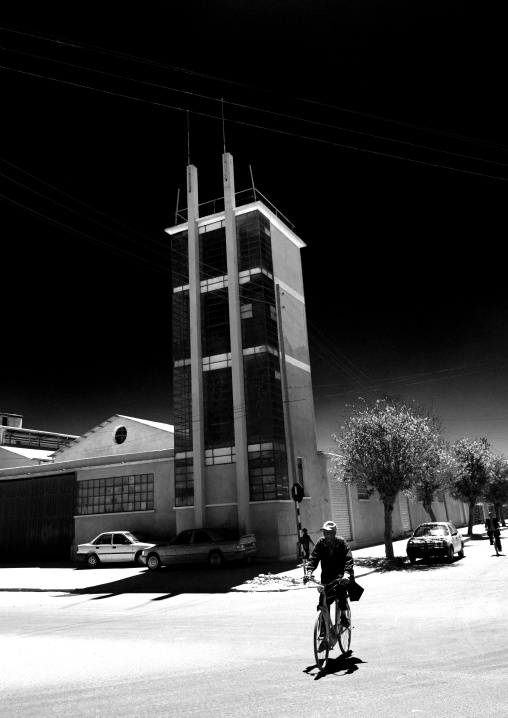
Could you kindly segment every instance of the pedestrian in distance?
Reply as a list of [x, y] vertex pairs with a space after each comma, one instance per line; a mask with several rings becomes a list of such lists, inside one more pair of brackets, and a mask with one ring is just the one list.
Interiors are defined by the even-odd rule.
[[309, 535], [307, 528], [302, 528], [302, 534], [301, 543], [303, 548], [305, 560], [309, 560], [310, 554], [310, 545], [315, 546], [314, 542]]
[[498, 550], [501, 550], [500, 533], [499, 519], [493, 515], [492, 511], [489, 511], [489, 515], [485, 521], [485, 528], [488, 534], [491, 546], [496, 543]]

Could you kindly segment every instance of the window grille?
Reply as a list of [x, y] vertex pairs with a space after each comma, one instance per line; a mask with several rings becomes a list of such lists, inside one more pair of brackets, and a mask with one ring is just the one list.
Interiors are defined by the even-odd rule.
[[82, 515], [153, 510], [154, 506], [154, 474], [146, 474], [122, 476], [87, 480], [78, 482], [78, 491], [76, 511], [78, 515]]

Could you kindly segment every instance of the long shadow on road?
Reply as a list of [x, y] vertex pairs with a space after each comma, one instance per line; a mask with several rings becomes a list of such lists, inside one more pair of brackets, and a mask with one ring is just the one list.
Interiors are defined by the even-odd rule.
[[204, 566], [191, 566], [163, 567], [155, 572], [145, 569], [136, 574], [106, 582], [100, 580], [101, 568], [87, 570], [94, 573], [91, 585], [74, 592], [81, 594], [87, 594], [152, 593], [159, 593], [175, 595], [182, 593], [227, 593], [233, 588], [257, 577], [262, 573], [279, 573], [295, 569], [297, 565], [296, 561], [289, 562], [273, 561], [271, 562], [255, 562], [249, 565], [234, 565], [215, 570]]

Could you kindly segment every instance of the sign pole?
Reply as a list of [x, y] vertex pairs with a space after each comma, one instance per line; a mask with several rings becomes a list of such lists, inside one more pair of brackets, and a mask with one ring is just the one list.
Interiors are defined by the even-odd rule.
[[291, 490], [292, 496], [295, 502], [295, 507], [297, 526], [297, 536], [298, 540], [297, 547], [297, 557], [301, 557], [304, 575], [305, 576], [306, 571], [306, 561], [304, 553], [302, 550], [301, 529], [301, 521], [299, 505], [304, 495], [304, 490], [302, 485], [298, 483], [294, 483]]
[[303, 549], [302, 541], [301, 536], [302, 536], [301, 529], [301, 521], [299, 503], [295, 502], [296, 513], [297, 521], [298, 545], [298, 555], [301, 556], [304, 576], [306, 572], [306, 561]]

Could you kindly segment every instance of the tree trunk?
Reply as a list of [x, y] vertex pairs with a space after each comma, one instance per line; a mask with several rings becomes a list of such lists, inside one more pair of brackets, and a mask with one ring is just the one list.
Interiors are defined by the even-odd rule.
[[425, 510], [429, 515], [431, 521], [434, 522], [436, 521], [436, 517], [434, 511], [432, 507], [432, 503], [425, 500], [424, 504], [424, 508]]
[[468, 532], [468, 536], [472, 536], [473, 532], [473, 527], [475, 511], [475, 507], [476, 503], [474, 502], [469, 502], [468, 507], [469, 505], [469, 511]]
[[503, 527], [506, 527], [506, 523], [505, 519], [504, 514], [503, 504], [500, 504], [500, 512], [501, 522]]
[[384, 508], [384, 531], [385, 553], [386, 558], [390, 559], [394, 558], [394, 555], [392, 539], [392, 517], [394, 505], [394, 501], [383, 500]]

